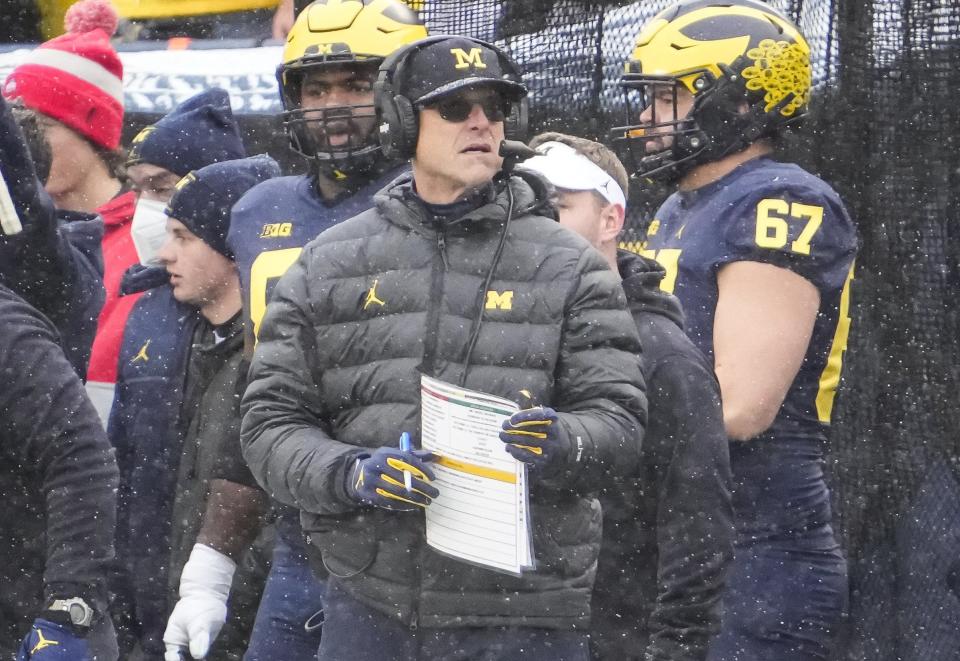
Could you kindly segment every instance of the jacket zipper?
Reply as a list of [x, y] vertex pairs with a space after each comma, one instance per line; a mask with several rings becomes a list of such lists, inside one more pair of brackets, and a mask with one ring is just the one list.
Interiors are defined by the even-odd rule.
[[444, 270], [448, 270], [449, 267], [445, 243], [445, 230], [442, 225], [437, 235], [437, 242], [438, 248], [444, 268]]
[[444, 229], [441, 224], [437, 231], [437, 250], [440, 258], [434, 260], [431, 279], [430, 292], [428, 303], [426, 331], [424, 342], [424, 354], [421, 366], [422, 372], [430, 376], [436, 376], [436, 353], [438, 344], [439, 324], [442, 302], [443, 282], [448, 265], [448, 260], [446, 250]]
[[[428, 304], [427, 323], [424, 344], [424, 356], [421, 366], [421, 371], [430, 376], [434, 376], [436, 372], [436, 353], [437, 349], [444, 277], [449, 265], [445, 242], [445, 229], [441, 224], [437, 230], [437, 237], [436, 244], [440, 259], [435, 259], [432, 270], [430, 293]], [[416, 583], [417, 589], [417, 595], [411, 610], [408, 627], [412, 631], [417, 631], [419, 624], [420, 587], [422, 576], [422, 564], [424, 556], [424, 550], [421, 546], [418, 562]]]

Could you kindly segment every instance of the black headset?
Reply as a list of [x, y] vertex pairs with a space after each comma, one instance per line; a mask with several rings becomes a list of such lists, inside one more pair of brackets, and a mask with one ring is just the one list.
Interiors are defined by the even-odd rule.
[[[517, 66], [503, 50], [493, 44], [470, 37], [455, 35], [434, 35], [409, 44], [394, 52], [385, 59], [379, 68], [377, 79], [374, 85], [374, 101], [379, 123], [379, 139], [384, 156], [391, 159], [408, 159], [414, 155], [418, 138], [419, 125], [418, 114], [412, 101], [401, 93], [408, 62], [413, 55], [429, 45], [452, 38], [466, 39], [491, 50], [497, 55], [501, 69], [509, 80], [520, 83], [522, 78]], [[505, 139], [525, 141], [528, 121], [528, 99], [524, 98], [511, 104], [511, 111], [504, 121]]]

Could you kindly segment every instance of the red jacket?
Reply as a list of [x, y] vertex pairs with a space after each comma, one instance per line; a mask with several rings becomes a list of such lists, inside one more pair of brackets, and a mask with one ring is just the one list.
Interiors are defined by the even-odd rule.
[[113, 400], [113, 391], [117, 375], [117, 361], [127, 318], [140, 294], [119, 297], [120, 282], [126, 270], [139, 261], [130, 233], [136, 201], [136, 193], [129, 191], [116, 196], [96, 210], [103, 218], [105, 229], [102, 244], [104, 263], [104, 285], [106, 292], [106, 299], [98, 320], [98, 326], [92, 349], [90, 362], [87, 374], [87, 388], [92, 400], [105, 423]]

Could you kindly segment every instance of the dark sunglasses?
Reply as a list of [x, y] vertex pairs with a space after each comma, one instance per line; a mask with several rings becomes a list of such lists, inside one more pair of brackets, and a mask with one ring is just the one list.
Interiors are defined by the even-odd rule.
[[479, 105], [490, 122], [502, 122], [511, 112], [511, 103], [498, 96], [489, 96], [478, 100], [470, 99], [460, 96], [450, 96], [425, 106], [436, 110], [444, 120], [455, 123], [464, 122], [470, 115], [474, 105]]

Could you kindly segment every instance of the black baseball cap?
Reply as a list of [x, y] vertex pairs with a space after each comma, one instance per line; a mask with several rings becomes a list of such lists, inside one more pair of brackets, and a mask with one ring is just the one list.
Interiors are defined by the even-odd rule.
[[414, 50], [404, 68], [401, 84], [405, 96], [415, 104], [424, 104], [466, 88], [482, 86], [495, 88], [507, 101], [518, 101], [527, 95], [527, 88], [519, 81], [516, 70], [504, 71], [500, 55], [487, 45], [466, 37], [452, 36], [432, 42], [418, 50], [415, 42], [409, 46]]

